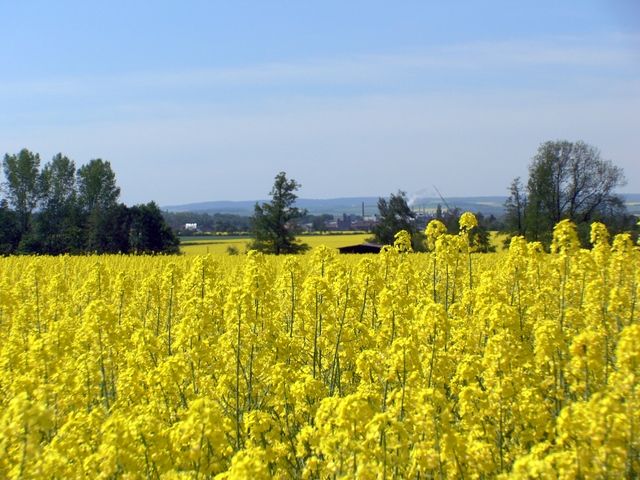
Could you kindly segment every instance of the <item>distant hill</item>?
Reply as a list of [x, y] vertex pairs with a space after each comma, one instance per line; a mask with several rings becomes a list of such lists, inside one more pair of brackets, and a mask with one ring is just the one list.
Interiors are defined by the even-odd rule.
[[[447, 204], [451, 208], [458, 208], [463, 211], [481, 212], [486, 215], [501, 216], [504, 212], [504, 204], [507, 198], [506, 196], [479, 196], [475, 197], [454, 197], [446, 198], [446, 204], [440, 198], [428, 197], [411, 198], [411, 207], [418, 212], [434, 212], [439, 204], [446, 210]], [[296, 203], [298, 207], [306, 209], [312, 214], [321, 214], [342, 215], [343, 213], [361, 215], [364, 206], [364, 213], [368, 216], [377, 213], [377, 205], [378, 197], [342, 197], [344, 198], [316, 199], [299, 198]], [[249, 200], [245, 201], [213, 201], [167, 206], [162, 207], [163, 210], [174, 212], [222, 213], [249, 216], [253, 214], [255, 202], [264, 202], [268, 200]], [[640, 194], [622, 194], [630, 213], [640, 214]]]
[[[189, 204], [166, 206], [162, 207], [163, 210], [171, 212], [191, 212], [208, 213], [212, 214], [217, 213], [221, 213], [243, 215], [252, 215], [254, 206], [257, 201], [206, 201], [208, 202], [189, 203]], [[259, 200], [260, 203], [265, 200]]]
[[[342, 213], [353, 214], [362, 214], [362, 204], [364, 203], [366, 215], [372, 215], [377, 212], [377, 205], [378, 197], [351, 197], [347, 198], [321, 199], [313, 199], [299, 198], [296, 203], [296, 206], [306, 209], [312, 214], [324, 214], [341, 215]], [[262, 199], [262, 200], [238, 201], [212, 201], [180, 205], [166, 206], [162, 209], [172, 212], [188, 212], [223, 213], [249, 216], [253, 215], [256, 202], [262, 203], [269, 200]]]
[[439, 204], [444, 209], [450, 208], [452, 209], [457, 208], [463, 211], [480, 212], [486, 215], [492, 215], [499, 216], [504, 213], [504, 204], [507, 198], [506, 196], [480, 196], [478, 197], [455, 197], [445, 198], [445, 202], [440, 198], [428, 197], [412, 199], [412, 208], [417, 211], [431, 213], [435, 212]]
[[621, 195], [624, 199], [628, 209], [630, 213], [640, 215], [640, 194], [625, 194]]

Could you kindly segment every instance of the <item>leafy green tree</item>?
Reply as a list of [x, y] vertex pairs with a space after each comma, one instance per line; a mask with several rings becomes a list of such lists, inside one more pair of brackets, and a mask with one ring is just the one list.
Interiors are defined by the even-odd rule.
[[121, 189], [116, 185], [116, 178], [109, 162], [101, 159], [93, 159], [87, 164], [79, 168], [77, 172], [78, 196], [78, 203], [85, 220], [85, 232], [86, 250], [99, 253], [110, 252], [128, 252], [128, 227], [129, 217], [125, 207], [117, 204]]
[[38, 180], [40, 195], [40, 209], [35, 222], [35, 235], [39, 240], [39, 252], [51, 254], [70, 253], [82, 251], [82, 224], [77, 199], [76, 176], [76, 168], [73, 161], [59, 153], [48, 163], [43, 167]]
[[505, 229], [514, 235], [525, 235], [525, 222], [526, 194], [523, 185], [519, 177], [517, 177], [512, 182], [509, 188], [510, 195], [505, 203]]
[[111, 167], [110, 162], [99, 159], [93, 159], [87, 164], [79, 168], [77, 173], [79, 202], [84, 211], [89, 213], [94, 211], [107, 210], [113, 207], [117, 204], [120, 194], [120, 189], [116, 183], [116, 177], [114, 172]]
[[100, 211], [98, 215], [94, 215], [90, 224], [89, 235], [87, 243], [86, 251], [98, 253], [130, 253], [130, 236], [131, 216], [129, 210], [125, 204], [117, 204], [107, 209]]
[[39, 176], [38, 180], [40, 195], [39, 200], [42, 209], [54, 209], [57, 211], [63, 210], [65, 205], [75, 201], [77, 195], [76, 184], [76, 170], [75, 163], [67, 157], [58, 152], [49, 163], [45, 164]]
[[408, 205], [406, 193], [399, 190], [397, 194], [391, 194], [388, 201], [381, 197], [378, 201], [379, 219], [378, 223], [374, 226], [373, 231], [377, 242], [384, 244], [392, 245], [394, 241], [394, 237], [397, 232], [404, 230], [410, 233], [413, 237], [416, 232], [415, 221], [415, 214]]
[[[577, 226], [584, 242], [588, 232], [588, 224], [597, 220], [611, 225], [616, 218], [626, 215], [623, 202], [614, 192], [616, 188], [625, 184], [623, 169], [614, 165], [611, 161], [602, 159], [600, 153], [596, 148], [581, 141], [575, 142], [561, 140], [546, 142], [540, 145], [529, 167], [529, 175], [525, 193], [517, 180], [512, 183], [511, 194], [507, 203], [507, 224], [513, 226], [520, 224], [520, 231], [529, 239], [549, 243], [554, 225], [564, 219], [571, 219]], [[518, 233], [517, 229], [512, 228], [514, 233]]]
[[260, 205], [256, 203], [254, 213], [252, 218], [254, 239], [249, 248], [272, 254], [284, 254], [299, 253], [305, 251], [309, 248], [306, 244], [296, 242], [295, 235], [297, 231], [296, 221], [304, 216], [306, 212], [294, 206], [297, 196], [295, 192], [302, 186], [293, 179], [287, 180], [285, 172], [280, 172], [275, 178], [274, 184], [270, 194], [272, 201]]
[[6, 255], [14, 253], [18, 247], [20, 240], [20, 229], [17, 217], [14, 211], [9, 208], [7, 201], [3, 199], [0, 202], [0, 255]]
[[491, 234], [488, 227], [490, 223], [490, 218], [486, 218], [482, 213], [478, 212], [475, 215], [478, 222], [477, 226], [471, 230], [470, 237], [470, 244], [474, 251], [484, 253], [495, 252], [496, 248], [491, 243]]
[[6, 181], [1, 184], [0, 192], [6, 192], [7, 199], [0, 199], [0, 255], [15, 253], [38, 253], [53, 254], [91, 252], [102, 253], [129, 253], [132, 249], [137, 253], [149, 253], [154, 252], [177, 253], [179, 241], [164, 219], [155, 202], [130, 208], [117, 202], [121, 191], [116, 183], [116, 178], [109, 162], [96, 158], [77, 170], [73, 161], [59, 153], [39, 171], [40, 157], [24, 148], [16, 155], [5, 155], [3, 165]]
[[149, 203], [135, 206], [130, 208], [131, 220], [129, 238], [130, 247], [132, 253], [179, 253], [179, 240], [165, 221], [159, 208], [153, 201]]
[[7, 196], [9, 205], [13, 207], [17, 217], [19, 230], [21, 235], [25, 234], [29, 231], [30, 227], [32, 213], [37, 204], [39, 192], [38, 191], [38, 174], [40, 162], [40, 157], [25, 148], [16, 155], [5, 154], [3, 166], [5, 178], [4, 188]]

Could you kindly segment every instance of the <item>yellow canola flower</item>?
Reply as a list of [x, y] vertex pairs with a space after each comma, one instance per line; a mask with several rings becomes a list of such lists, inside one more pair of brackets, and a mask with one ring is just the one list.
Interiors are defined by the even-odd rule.
[[553, 234], [553, 240], [551, 246], [551, 252], [558, 253], [565, 255], [572, 255], [577, 252], [580, 246], [576, 227], [574, 223], [567, 219], [561, 221], [554, 227]]
[[395, 234], [394, 247], [398, 252], [403, 253], [409, 253], [413, 251], [411, 243], [411, 236], [409, 232], [405, 230], [401, 230]]
[[580, 249], [575, 227], [565, 220], [556, 227], [551, 255], [538, 243], [514, 237], [507, 253], [481, 255], [470, 252], [467, 235], [475, 226], [471, 215], [461, 217], [461, 235], [449, 235], [441, 221], [431, 221], [425, 230], [430, 252], [407, 255], [408, 235], [400, 234], [398, 248], [389, 247], [378, 255], [348, 256], [322, 246], [301, 257], [272, 257], [253, 252], [243, 256], [141, 257], [0, 257], [0, 478], [557, 478], [634, 478], [640, 470], [640, 319], [639, 314], [640, 252], [628, 233], [610, 238], [604, 225], [592, 225], [592, 249]]
[[473, 213], [469, 212], [464, 212], [461, 216], [459, 220], [459, 224], [461, 232], [467, 232], [474, 228], [478, 226], [478, 222], [476, 217]]
[[447, 229], [443, 222], [439, 220], [435, 219], [430, 221], [427, 225], [425, 229], [425, 237], [426, 235], [429, 250], [434, 250], [436, 241], [439, 237], [447, 233]]
[[590, 242], [595, 246], [603, 244], [608, 244], [609, 237], [609, 233], [605, 225], [600, 222], [595, 222], [591, 224], [590, 235]]

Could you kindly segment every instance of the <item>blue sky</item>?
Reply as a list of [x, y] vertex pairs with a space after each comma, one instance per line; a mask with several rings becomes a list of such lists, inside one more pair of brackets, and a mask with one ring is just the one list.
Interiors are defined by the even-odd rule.
[[0, 154], [25, 147], [40, 153], [44, 163], [60, 151], [80, 164], [97, 157], [111, 161], [127, 204], [156, 200], [163, 205], [203, 201], [265, 198], [277, 173], [283, 170], [302, 184], [299, 196], [317, 198], [363, 195], [386, 195], [399, 189], [435, 197], [434, 184], [446, 196], [505, 194], [512, 177], [526, 175], [527, 165], [541, 142], [554, 139], [583, 140], [601, 149], [602, 156], [623, 167], [629, 182], [622, 192], [640, 192], [640, 5], [632, 0], [398, 2], [325, 0], [321, 2], [279, 1], [92, 2], [0, 1]]

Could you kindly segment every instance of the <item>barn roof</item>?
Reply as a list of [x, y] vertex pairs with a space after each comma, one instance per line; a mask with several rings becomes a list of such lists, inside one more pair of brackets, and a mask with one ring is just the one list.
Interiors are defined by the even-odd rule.
[[365, 243], [354, 245], [346, 246], [338, 248], [341, 254], [354, 253], [358, 254], [371, 253], [379, 253], [383, 246], [384, 245], [373, 243], [365, 242]]

